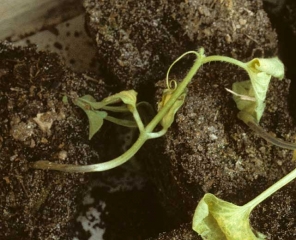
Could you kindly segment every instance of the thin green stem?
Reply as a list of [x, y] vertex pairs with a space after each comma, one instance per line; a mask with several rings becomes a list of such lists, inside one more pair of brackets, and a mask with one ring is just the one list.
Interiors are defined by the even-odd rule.
[[163, 128], [163, 129], [157, 132], [155, 132], [147, 133], [149, 137], [149, 139], [158, 138], [164, 135], [165, 135], [165, 134], [167, 131], [167, 129]]
[[216, 55], [212, 55], [214, 56], [210, 56], [203, 58], [203, 64], [214, 61], [218, 61], [230, 63], [238, 66], [244, 69], [248, 72], [248, 70], [246, 64], [246, 63], [240, 61], [229, 57]]
[[147, 134], [147, 131], [145, 131], [143, 122], [142, 121], [138, 111], [136, 107], [133, 113], [133, 116], [136, 122], [139, 129], [140, 133], [146, 132]]
[[104, 106], [100, 108], [106, 110], [108, 111], [117, 112], [129, 112], [129, 109], [125, 106]]
[[253, 209], [255, 207], [270, 196], [284, 186], [296, 178], [296, 169], [295, 169], [292, 171], [284, 177], [271, 186], [270, 187], [255, 198], [243, 206], [244, 207]]
[[122, 119], [120, 119], [110, 116], [108, 116], [104, 119], [107, 120], [116, 124], [119, 125], [126, 127], [132, 128], [136, 128], [137, 126], [136, 122], [134, 121]]
[[[151, 133], [157, 125], [162, 119], [173, 105], [175, 102], [183, 93], [191, 80], [202, 64], [201, 58], [205, 56], [201, 53], [192, 67], [182, 82], [178, 86], [174, 92], [172, 96], [166, 104], [157, 114], [147, 126], [145, 129], [137, 110], [133, 114], [134, 118], [138, 125], [140, 132], [139, 138], [137, 140], [130, 149], [120, 156], [114, 159], [107, 162], [103, 163], [88, 165], [81, 166], [68, 164], [58, 164], [47, 161], [38, 161], [30, 165], [34, 168], [40, 169], [55, 170], [69, 172], [88, 172], [105, 171], [116, 167], [121, 165], [127, 161], [136, 154], [136, 153], [149, 137], [149, 133]], [[154, 133], [150, 137], [152, 138], [156, 136]], [[164, 134], [160, 130], [160, 135]]]
[[[145, 129], [149, 132], [152, 132], [156, 126], [158, 124], [175, 102], [185, 90], [185, 89], [196, 73], [200, 67], [202, 65], [206, 63], [214, 61], [218, 61], [227, 62], [238, 66], [243, 68], [244, 69], [248, 72], [248, 70], [245, 63], [229, 57], [215, 55], [206, 57], [203, 53], [203, 49], [202, 51], [196, 52], [191, 51], [188, 53], [194, 53], [198, 56], [194, 64], [184, 79], [177, 87], [175, 91], [172, 95], [172, 96], [166, 104], [158, 113], [148, 125]], [[176, 60], [173, 64], [178, 60], [179, 60], [186, 54], [184, 54]], [[168, 85], [168, 80], [167, 81], [166, 79], [167, 83]], [[167, 78], [168, 79], [168, 75]]]
[[34, 163], [30, 164], [32, 168], [47, 170], [55, 170], [59, 171], [76, 173], [77, 172], [97, 172], [109, 170], [119, 166], [126, 162], [135, 155], [135, 154], [142, 146], [148, 138], [148, 136], [145, 132], [141, 134], [140, 134], [138, 139], [137, 140], [129, 150], [124, 153], [120, 156], [114, 159], [107, 162], [89, 165], [84, 165], [60, 164], [54, 163], [47, 161], [38, 161]]

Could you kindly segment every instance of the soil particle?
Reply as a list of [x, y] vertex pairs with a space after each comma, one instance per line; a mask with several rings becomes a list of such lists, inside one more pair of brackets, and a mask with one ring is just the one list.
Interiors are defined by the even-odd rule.
[[147, 240], [200, 240], [202, 239], [197, 233], [192, 230], [191, 224], [184, 224], [179, 227], [179, 228], [167, 233], [162, 233], [156, 238], [152, 238]]
[[130, 87], [137, 87], [143, 83], [154, 82], [163, 78], [169, 65], [179, 56], [186, 51], [202, 47], [206, 49], [207, 54], [221, 54], [236, 57], [243, 57], [240, 53], [244, 52], [243, 56], [274, 55], [276, 50], [274, 47], [277, 41], [275, 33], [272, 29], [265, 13], [262, 8], [262, 2], [241, 0], [233, 1], [211, 1], [207, 0], [197, 1], [193, 0], [157, 1], [138, 1], [132, 0], [123, 2], [115, 0], [110, 1], [84, 0], [84, 5], [87, 15], [87, 25], [90, 33], [97, 44], [99, 57], [104, 64], [103, 68], [108, 69], [108, 73], [114, 78], [125, 86]]
[[[0, 239], [72, 239], [74, 232], [72, 221], [75, 215], [85, 188], [89, 180], [88, 175], [80, 174], [69, 174], [52, 171], [35, 170], [30, 168], [29, 163], [39, 160], [46, 160], [63, 163], [82, 164], [88, 164], [100, 161], [102, 155], [96, 151], [104, 145], [96, 138], [90, 143], [88, 139], [87, 119], [82, 111], [71, 103], [71, 96], [90, 94], [99, 99], [106, 97], [108, 93], [102, 81], [93, 82], [66, 69], [64, 65], [56, 55], [43, 52], [36, 52], [34, 48], [17, 48], [7, 43], [0, 43], [0, 50], [0, 177]], [[69, 100], [67, 104], [61, 100], [66, 94]]]
[[280, 240], [295, 239], [296, 235], [295, 226], [296, 218], [295, 220], [296, 208], [296, 200], [295, 202], [296, 193], [295, 188], [296, 186], [295, 181], [290, 184], [284, 188], [273, 195], [257, 207], [254, 210], [251, 216], [251, 224], [258, 230], [260, 226], [260, 231], [267, 235], [268, 239], [276, 239]]

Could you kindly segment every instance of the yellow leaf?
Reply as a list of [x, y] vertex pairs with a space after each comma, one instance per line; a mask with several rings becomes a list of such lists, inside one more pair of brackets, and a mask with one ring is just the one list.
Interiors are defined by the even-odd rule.
[[249, 216], [252, 208], [244, 206], [238, 206], [220, 199], [216, 197], [212, 194], [207, 193], [201, 200], [198, 205], [196, 209], [194, 214], [192, 227], [203, 239], [212, 240], [261, 240], [265, 239], [264, 235], [260, 233], [256, 233], [256, 236], [253, 232], [249, 222]]

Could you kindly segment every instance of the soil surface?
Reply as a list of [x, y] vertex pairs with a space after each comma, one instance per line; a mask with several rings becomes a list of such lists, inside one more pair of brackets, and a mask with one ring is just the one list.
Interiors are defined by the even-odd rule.
[[[7, 43], [0, 43], [0, 50], [0, 184], [0, 239], [72, 239], [74, 232], [72, 222], [82, 197], [85, 187], [88, 183], [89, 176], [81, 174], [69, 174], [52, 171], [35, 170], [30, 168], [29, 163], [39, 160], [46, 160], [63, 163], [82, 164], [88, 164], [100, 161], [101, 156], [96, 149], [104, 147], [103, 143], [95, 139], [90, 144], [88, 140], [88, 122], [82, 111], [72, 104], [69, 96], [91, 94], [97, 99], [107, 96], [105, 85], [101, 80], [94, 81], [68, 71], [56, 55], [43, 52], [36, 52], [34, 48], [15, 48]], [[62, 101], [63, 96], [68, 96], [68, 104]]]
[[[157, 200], [154, 187], [139, 170], [134, 167], [133, 163], [124, 164], [124, 168], [119, 168], [104, 173], [72, 174], [54, 171], [35, 170], [30, 168], [30, 163], [40, 160], [47, 160], [53, 162], [77, 164], [83, 165], [109, 160], [118, 156], [130, 146], [133, 134], [125, 128], [106, 123], [100, 131], [90, 142], [88, 138], [88, 121], [83, 111], [72, 104], [71, 96], [90, 94], [98, 100], [118, 90], [113, 87], [106, 87], [102, 80], [83, 74], [76, 74], [66, 68], [57, 55], [46, 52], [36, 52], [35, 47], [25, 48], [19, 48], [7, 43], [0, 43], [0, 52], [0, 166], [0, 239], [18, 240], [57, 239], [74, 239], [87, 240], [96, 232], [102, 235], [104, 240], [146, 239], [168, 229], [167, 216]], [[63, 102], [63, 96], [68, 96], [68, 103]], [[91, 195], [87, 200], [86, 194]]]
[[[159, 199], [171, 217], [171, 221], [177, 226], [182, 223], [191, 221], [197, 203], [206, 192], [210, 192], [223, 199], [238, 205], [242, 205], [248, 202], [290, 171], [294, 169], [296, 164], [292, 159], [292, 151], [280, 149], [267, 143], [253, 132], [236, 117], [237, 110], [231, 97], [223, 88], [229, 86], [232, 79], [228, 76], [222, 77], [222, 72], [213, 70], [221, 64], [212, 64], [209, 66], [205, 66], [198, 76], [189, 87], [189, 94], [184, 105], [177, 115], [176, 122], [164, 137], [147, 143], [139, 156], [144, 156], [141, 160], [145, 165], [149, 175], [158, 187]], [[265, 203], [258, 206], [252, 214], [252, 223], [255, 228], [267, 235], [272, 239], [291, 239], [295, 234], [295, 220], [293, 216], [295, 212], [295, 182], [291, 182], [290, 186], [277, 193]], [[287, 102], [289, 86], [289, 81], [286, 80], [282, 82], [275, 81], [271, 84], [267, 99], [267, 106], [263, 117], [260, 123], [267, 131], [290, 142], [294, 141], [296, 129], [288, 112]], [[211, 80], [206, 76], [211, 75]], [[206, 74], [208, 70], [210, 74]]]
[[202, 238], [191, 229], [191, 224], [184, 224], [179, 227], [179, 228], [167, 233], [162, 233], [156, 238], [152, 238], [147, 240], [202, 240]]
[[109, 74], [111, 78], [118, 81], [124, 86], [137, 88], [141, 85], [155, 82], [163, 78], [169, 66], [175, 59], [186, 51], [204, 47], [208, 55], [217, 54], [232, 56], [236, 58], [249, 57], [260, 55], [274, 55], [276, 50], [275, 46], [277, 42], [275, 32], [271, 29], [269, 21], [262, 7], [262, 1], [229, 0], [225, 1], [211, 0], [205, 0], [197, 1], [193, 0], [155, 1], [148, 0], [140, 1], [131, 0], [122, 2], [117, 0], [108, 1], [92, 0], [84, 0], [87, 17], [87, 26], [91, 35], [97, 44], [99, 57], [102, 61], [103, 70]]
[[[190, 222], [195, 208], [199, 200], [206, 192], [210, 192], [223, 199], [241, 205], [249, 201], [273, 183], [295, 168], [295, 164], [292, 160], [292, 152], [269, 145], [245, 126], [242, 122], [236, 118], [237, 110], [233, 101], [224, 88], [230, 88], [233, 82], [247, 79], [245, 74], [236, 68], [222, 63], [212, 63], [208, 66], [204, 66], [189, 87], [189, 93], [184, 106], [177, 114], [176, 123], [165, 136], [156, 143], [149, 142], [143, 160], [146, 164], [149, 174], [155, 181], [159, 189], [159, 195], [163, 205], [175, 220], [177, 225], [183, 222]], [[295, 134], [295, 126], [288, 110], [289, 81], [272, 82], [267, 97], [267, 107], [260, 124], [268, 131], [283, 139], [293, 142]], [[295, 201], [276, 202], [273, 197], [268, 206], [263, 204], [257, 208], [253, 215], [253, 226], [273, 239], [291, 239], [295, 234], [294, 228], [295, 222], [293, 217]], [[295, 192], [284, 190], [274, 196], [280, 195], [285, 199], [293, 199]], [[235, 47], [233, 48], [239, 59], [247, 58], [247, 53]], [[274, 212], [287, 212], [275, 216]], [[170, 78], [181, 79], [178, 75]], [[258, 30], [250, 28], [251, 33]], [[270, 25], [265, 31], [271, 31]], [[246, 41], [242, 37], [241, 42]], [[158, 147], [157, 152], [154, 147]], [[264, 211], [264, 216], [260, 214]]]
[[[110, 194], [104, 184], [94, 190], [94, 196], [106, 204], [97, 205], [103, 220], [100, 225], [108, 225], [103, 239], [110, 240], [145, 239], [167, 230], [153, 240], [201, 239], [191, 229], [192, 216], [197, 203], [206, 192], [210, 192], [223, 199], [239, 205], [246, 203], [293, 169], [296, 164], [292, 159], [292, 152], [268, 144], [236, 117], [238, 111], [230, 94], [225, 91], [225, 87], [230, 88], [233, 82], [247, 80], [247, 75], [236, 67], [223, 63], [212, 63], [202, 67], [189, 86], [189, 92], [184, 105], [177, 114], [175, 123], [164, 137], [147, 143], [137, 156], [146, 174], [154, 182], [156, 189], [148, 183], [143, 190]], [[82, 164], [94, 163], [118, 156], [116, 128], [110, 129], [108, 123], [92, 141], [88, 142], [88, 124], [85, 113], [71, 103], [71, 96], [90, 94], [97, 99], [107, 96], [109, 91], [101, 79], [76, 74], [66, 69], [56, 55], [42, 52], [37, 53], [34, 48], [15, 48], [7, 43], [0, 43], [0, 235], [0, 239], [74, 239], [79, 223], [75, 223], [78, 212], [89, 206], [81, 206], [82, 197], [96, 177], [103, 183], [106, 175], [71, 174], [30, 169], [30, 163], [39, 160], [46, 160], [63, 163]], [[109, 84], [116, 82], [124, 88], [135, 88], [151, 99], [156, 89], [155, 106], [165, 85], [163, 80], [154, 85], [158, 80], [163, 78], [170, 64], [185, 51], [204, 47], [206, 55], [224, 55], [247, 61], [255, 57], [268, 57], [278, 55], [277, 36], [260, 1], [205, 0], [143, 1], [113, 1], [84, 0], [87, 17], [87, 27], [97, 46], [103, 72]], [[267, 235], [269, 239], [295, 239], [296, 183], [292, 182], [256, 208], [252, 213], [251, 222], [255, 229]], [[296, 113], [288, 111], [289, 87], [296, 84], [286, 79], [281, 82], [272, 80], [268, 94], [266, 110], [260, 123], [268, 132], [287, 141], [294, 142], [296, 131], [291, 115]], [[287, 0], [287, 8], [278, 1], [265, 0], [265, 6], [280, 37], [280, 52], [285, 63], [290, 64], [289, 50], [285, 47], [284, 34], [280, 31], [281, 21], [290, 26], [283, 32], [295, 37], [295, 5], [292, 0]], [[181, 81], [193, 60], [189, 57], [173, 68], [171, 77]], [[294, 80], [293, 64], [288, 65], [288, 77]], [[114, 176], [122, 174], [119, 169], [109, 173]], [[155, 193], [166, 214], [155, 199]], [[68, 103], [61, 100], [68, 95]], [[81, 239], [88, 239], [89, 235], [84, 234]]]
[[[189, 86], [189, 93], [183, 107], [176, 116], [176, 122], [162, 139], [150, 141], [139, 154], [138, 158], [143, 162], [148, 174], [157, 186], [159, 199], [170, 216], [171, 224], [176, 227], [185, 222], [191, 222], [193, 212], [199, 200], [206, 192], [210, 192], [223, 199], [241, 205], [249, 201], [286, 174], [296, 167], [292, 159], [292, 152], [272, 146], [255, 134], [236, 117], [237, 110], [230, 94], [225, 91], [225, 87], [230, 88], [233, 82], [247, 80], [247, 75], [236, 67], [221, 63], [212, 63], [203, 67]], [[278, 54], [278, 41], [276, 33], [264, 9], [262, 1], [184, 1], [180, 0], [171, 2], [163, 1], [129, 1], [122, 3], [116, 0], [112, 1], [84, 0], [87, 16], [87, 26], [97, 44], [99, 55], [108, 67], [107, 74], [127, 88], [131, 86], [141, 89], [142, 85], [162, 79], [171, 62], [187, 50], [192, 50], [204, 46], [206, 55], [224, 55], [247, 61], [255, 57], [270, 57]], [[295, 234], [295, 223], [293, 215], [295, 211], [294, 190], [294, 182], [257, 207], [252, 216], [252, 225], [272, 239], [292, 239]], [[293, 143], [296, 131], [288, 105], [290, 81], [286, 79], [281, 82], [272, 82], [267, 97], [267, 107], [260, 123], [269, 133]], [[285, 10], [284, 1], [265, 1], [265, 8], [276, 15]], [[190, 69], [190, 57], [185, 63], [175, 66], [171, 77], [180, 81], [185, 74], [184, 69]], [[180, 239], [184, 231], [190, 234], [190, 227], [186, 225], [166, 237]], [[165, 87], [162, 80], [156, 87], [158, 91], [155, 105], [160, 98], [161, 90]], [[164, 234], [160, 239], [166, 239]]]

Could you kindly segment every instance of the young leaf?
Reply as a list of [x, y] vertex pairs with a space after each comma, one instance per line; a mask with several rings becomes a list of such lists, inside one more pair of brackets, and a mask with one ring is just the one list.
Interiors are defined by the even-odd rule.
[[107, 112], [101, 111], [85, 110], [85, 112], [87, 115], [89, 122], [89, 140], [93, 137], [95, 133], [99, 131], [99, 130], [103, 124], [103, 119], [107, 117]]
[[105, 103], [109, 104], [114, 103], [121, 101], [126, 104], [129, 111], [134, 112], [135, 108], [136, 108], [137, 94], [138, 93], [133, 90], [129, 90], [127, 91], [123, 91], [119, 93], [115, 94], [104, 99], [102, 102]]
[[100, 108], [106, 105], [106, 103], [98, 102], [90, 95], [86, 95], [84, 96], [79, 98], [73, 99], [73, 103], [81, 108], [86, 114], [88, 118], [89, 122], [89, 140], [91, 139], [96, 132], [98, 132], [101, 127], [103, 123], [104, 118], [108, 117], [107, 116], [107, 112], [103, 111], [99, 111], [93, 110], [99, 108]]
[[261, 240], [265, 239], [264, 235], [260, 233], [256, 233], [256, 236], [253, 232], [249, 222], [249, 215], [253, 208], [247, 205], [243, 206], [238, 206], [228, 202], [222, 200], [216, 197], [212, 194], [207, 193], [201, 200], [198, 205], [196, 209], [194, 214], [192, 226], [193, 230], [200, 234], [203, 239], [218, 240]]

